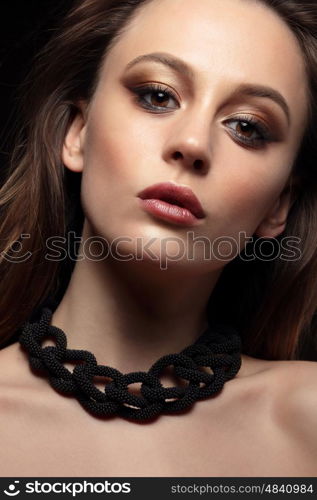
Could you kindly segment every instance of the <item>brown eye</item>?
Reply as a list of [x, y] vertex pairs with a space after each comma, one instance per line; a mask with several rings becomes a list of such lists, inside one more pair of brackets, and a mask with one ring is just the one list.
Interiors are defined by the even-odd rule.
[[265, 124], [253, 116], [243, 116], [239, 117], [236, 117], [229, 119], [224, 122], [227, 126], [233, 138], [242, 143], [250, 146], [256, 147], [260, 147], [273, 140], [272, 134], [268, 127], [265, 126]]
[[160, 106], [167, 107], [170, 99], [170, 96], [165, 93], [160, 91], [155, 91], [157, 92], [153, 92], [151, 98], [151, 104], [154, 106]]
[[239, 134], [243, 135], [248, 138], [251, 138], [254, 132], [255, 131], [254, 126], [247, 122], [241, 122], [243, 121], [239, 122], [237, 128], [236, 126], [236, 130]]
[[176, 96], [174, 94], [168, 87], [163, 87], [158, 84], [148, 84], [141, 87], [132, 89], [132, 92], [137, 95], [137, 103], [144, 108], [154, 112], [160, 112], [161, 109], [163, 112], [172, 111], [180, 107], [179, 103]]

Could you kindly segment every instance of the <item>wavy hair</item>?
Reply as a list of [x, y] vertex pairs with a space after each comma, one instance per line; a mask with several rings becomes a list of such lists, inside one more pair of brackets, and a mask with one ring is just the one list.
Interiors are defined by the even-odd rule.
[[[76, 2], [64, 19], [60, 27], [36, 58], [26, 84], [22, 87], [23, 98], [21, 108], [24, 123], [17, 134], [11, 161], [0, 191], [0, 343], [2, 347], [13, 341], [17, 331], [39, 306], [50, 297], [60, 300], [68, 284], [76, 259], [69, 256], [61, 262], [45, 259], [45, 246], [47, 239], [53, 237], [65, 238], [66, 247], [70, 231], [80, 236], [84, 218], [80, 201], [81, 174], [74, 173], [65, 168], [61, 159], [62, 146], [68, 128], [76, 113], [78, 100], [89, 101], [93, 95], [104, 58], [125, 28], [143, 6], [154, 0], [82, 0]], [[299, 237], [301, 257], [298, 261], [273, 260], [265, 262], [258, 260], [247, 262], [239, 256], [226, 266], [210, 298], [208, 309], [210, 317], [229, 318], [241, 331], [244, 353], [269, 359], [293, 359], [299, 356], [308, 335], [314, 336], [314, 316], [317, 306], [317, 178], [315, 165], [317, 138], [317, 4], [309, 1], [293, 0], [245, 0], [261, 2], [272, 9], [282, 18], [296, 36], [304, 58], [309, 83], [310, 119], [300, 150], [293, 167], [293, 173], [299, 177], [300, 183], [296, 190], [296, 199], [289, 214], [286, 230], [277, 239], [289, 235]]]

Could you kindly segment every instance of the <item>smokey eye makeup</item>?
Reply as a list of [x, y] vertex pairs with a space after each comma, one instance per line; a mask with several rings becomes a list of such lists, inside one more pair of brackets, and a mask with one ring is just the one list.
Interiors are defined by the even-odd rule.
[[176, 109], [181, 107], [178, 101], [178, 98], [174, 92], [168, 87], [158, 83], [151, 83], [130, 89], [135, 95], [137, 104], [151, 111], [165, 112], [164, 110], [170, 111], [172, 109]]
[[[248, 146], [259, 147], [266, 143], [275, 140], [268, 126], [252, 115], [244, 114], [224, 121], [228, 129], [229, 133], [235, 140], [239, 141]], [[165, 113], [180, 108], [177, 96], [165, 85], [155, 83], [151, 83], [130, 89], [135, 95], [135, 101], [137, 105], [153, 113]]]
[[[222, 122], [229, 136], [239, 145], [252, 149], [262, 149], [272, 142], [279, 142], [281, 134], [276, 131], [277, 127], [273, 124], [272, 127], [265, 121], [254, 114], [250, 113], [241, 112], [241, 114], [235, 113], [234, 116], [226, 118]], [[172, 113], [180, 109], [182, 104], [180, 96], [168, 85], [160, 82], [150, 81], [145, 83], [145, 73], [140, 84], [132, 83], [137, 81], [140, 77], [129, 78], [129, 82], [124, 83], [132, 95], [135, 105], [149, 113], [159, 115]]]

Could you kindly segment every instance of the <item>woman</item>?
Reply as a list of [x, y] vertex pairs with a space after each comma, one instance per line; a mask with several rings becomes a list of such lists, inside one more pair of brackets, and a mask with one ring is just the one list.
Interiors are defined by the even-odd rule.
[[[6, 183], [1, 190], [2, 291], [1, 328], [4, 347], [1, 352], [1, 459], [3, 475], [72, 476], [313, 476], [317, 471], [317, 419], [316, 363], [296, 360], [316, 308], [316, 175], [315, 171], [317, 80], [317, 11], [315, 3], [294, 1], [197, 0], [108, 0], [82, 0], [66, 18], [62, 28], [39, 57], [25, 101], [25, 122]], [[196, 342], [209, 324], [224, 323], [230, 336], [233, 327], [242, 338], [242, 356], [237, 358], [236, 336], [214, 360], [227, 365], [228, 380], [212, 396], [191, 403], [190, 410], [137, 421], [114, 414], [107, 418], [94, 417], [70, 394], [66, 397], [50, 387], [47, 376], [30, 369], [29, 364], [43, 368], [43, 360], [35, 359], [35, 354], [54, 351], [31, 350], [32, 321], [43, 321], [42, 304], [53, 297], [52, 316], [44, 329], [50, 333], [49, 323], [65, 332], [68, 349], [90, 351], [100, 364], [124, 373], [146, 371], [165, 354], [178, 353]], [[160, 380], [165, 387], [185, 387], [187, 383], [168, 366]], [[108, 371], [95, 371], [94, 385], [103, 392], [107, 383], [116, 394]], [[82, 383], [75, 359], [68, 359], [62, 365], [75, 373], [78, 384]], [[199, 371], [210, 376], [209, 367], [193, 367], [196, 389]], [[82, 235], [79, 250], [73, 258], [74, 236]], [[277, 247], [272, 258], [261, 243]], [[42, 347], [55, 345], [54, 339], [45, 338]], [[53, 366], [49, 380], [58, 389]], [[136, 385], [129, 394], [139, 394], [140, 379]], [[73, 383], [64, 370], [66, 386]]]

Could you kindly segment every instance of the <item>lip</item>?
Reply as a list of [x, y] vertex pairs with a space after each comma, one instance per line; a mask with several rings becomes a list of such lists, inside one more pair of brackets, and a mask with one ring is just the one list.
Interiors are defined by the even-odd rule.
[[205, 217], [205, 213], [198, 199], [190, 188], [177, 185], [171, 182], [165, 182], [152, 185], [141, 191], [138, 195], [142, 202], [142, 206], [148, 211], [159, 218], [183, 225], [191, 225], [197, 223], [201, 219]]

